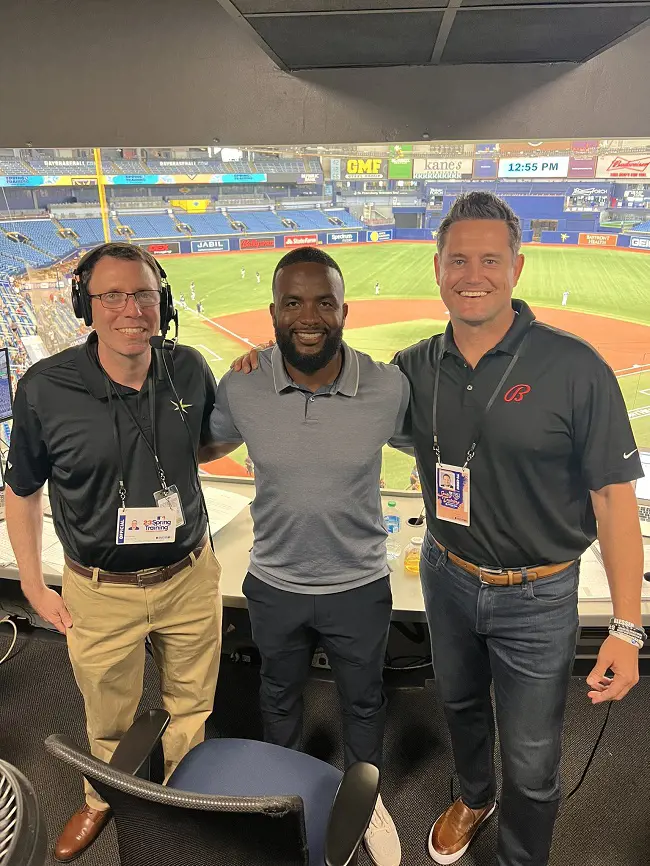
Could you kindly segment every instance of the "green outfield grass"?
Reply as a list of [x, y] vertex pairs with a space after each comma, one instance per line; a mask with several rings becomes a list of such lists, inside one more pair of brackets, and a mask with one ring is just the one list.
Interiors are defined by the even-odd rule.
[[[618, 318], [650, 325], [650, 255], [600, 249], [527, 247], [523, 249], [527, 261], [516, 295], [537, 306], [560, 307], [563, 292], [568, 289], [570, 310]], [[189, 285], [192, 280], [196, 283], [197, 298], [203, 302], [205, 316], [213, 317], [267, 307], [270, 301], [272, 273], [283, 251], [273, 252], [197, 255], [165, 260], [164, 264], [177, 298], [182, 292], [190, 305]], [[433, 274], [434, 244], [369, 244], [356, 247], [327, 248], [340, 264], [345, 277], [347, 300], [375, 299], [374, 284], [379, 279], [382, 298], [440, 298]], [[345, 337], [351, 345], [382, 361], [390, 361], [396, 351], [443, 329], [446, 323], [422, 320], [348, 330]], [[189, 311], [180, 311], [181, 340], [200, 349], [218, 378], [244, 349], [241, 343], [216, 330]], [[633, 412], [650, 405], [650, 373], [620, 379], [628, 410]], [[383, 474], [388, 487], [402, 488], [408, 487], [412, 459], [386, 448]], [[650, 415], [640, 414], [631, 421], [640, 446], [650, 447]], [[245, 452], [241, 448], [232, 456], [242, 464]], [[256, 284], [255, 271], [261, 274], [261, 285]], [[246, 269], [245, 279], [241, 278], [241, 267]]]

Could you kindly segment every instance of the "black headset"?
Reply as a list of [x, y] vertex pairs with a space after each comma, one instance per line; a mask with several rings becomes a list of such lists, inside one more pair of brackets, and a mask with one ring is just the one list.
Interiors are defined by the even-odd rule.
[[[88, 290], [88, 286], [93, 268], [99, 259], [106, 254], [107, 248], [132, 248], [130, 244], [120, 243], [105, 243], [91, 250], [83, 256], [73, 274], [73, 281], [71, 298], [73, 310], [78, 319], [82, 319], [86, 326], [91, 326], [93, 321], [92, 304]], [[160, 303], [160, 325], [161, 332], [164, 338], [173, 322], [177, 334], [178, 330], [178, 314], [174, 307], [172, 292], [166, 273], [157, 260], [151, 256], [159, 274], [161, 298]]]

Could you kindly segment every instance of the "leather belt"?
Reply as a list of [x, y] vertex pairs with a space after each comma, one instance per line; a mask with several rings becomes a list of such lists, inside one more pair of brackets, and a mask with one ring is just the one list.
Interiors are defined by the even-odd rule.
[[[194, 564], [190, 554], [176, 563], [155, 569], [146, 569], [135, 572], [111, 572], [97, 569], [97, 581], [115, 584], [132, 585], [143, 587], [154, 585], [168, 580], [184, 569]], [[65, 562], [69, 569], [80, 576], [94, 580], [95, 570], [81, 565], [65, 555]], [[207, 536], [201, 542], [199, 546], [193, 551], [194, 561], [202, 554], [207, 542]]]
[[[474, 576], [484, 583], [497, 586], [506, 586], [519, 585], [523, 583], [523, 569], [492, 569], [478, 566], [465, 560], [449, 551], [435, 539], [433, 539], [436, 545], [441, 551], [446, 552], [449, 560], [453, 563]], [[555, 564], [526, 568], [526, 577], [527, 581], [533, 581], [557, 574], [571, 566], [576, 560]]]

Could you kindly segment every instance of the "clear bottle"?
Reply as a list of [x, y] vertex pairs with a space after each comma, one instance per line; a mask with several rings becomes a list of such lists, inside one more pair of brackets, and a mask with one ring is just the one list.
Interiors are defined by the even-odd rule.
[[394, 534], [387, 537], [386, 546], [387, 558], [389, 561], [393, 561], [399, 558], [402, 550], [402, 545], [396, 540], [396, 536]]
[[407, 573], [415, 575], [419, 575], [419, 568], [423, 538], [421, 537], [412, 537], [409, 543], [405, 549], [404, 562], [404, 568]]

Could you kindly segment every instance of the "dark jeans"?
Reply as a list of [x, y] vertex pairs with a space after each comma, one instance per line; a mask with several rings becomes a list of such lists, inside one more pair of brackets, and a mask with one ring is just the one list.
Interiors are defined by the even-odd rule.
[[578, 624], [577, 601], [579, 562], [553, 576], [511, 587], [489, 586], [450, 562], [427, 534], [421, 560], [421, 579], [431, 636], [436, 686], [443, 700], [463, 802], [471, 808], [480, 808], [495, 800], [496, 783], [493, 759], [495, 732], [490, 686], [494, 689], [503, 771], [497, 851], [497, 866], [547, 866], [560, 795], [559, 772], [563, 718], [575, 651]]
[[360, 760], [381, 766], [386, 710], [386, 701], [382, 687], [382, 675], [392, 607], [392, 597], [388, 576], [359, 588], [332, 594], [300, 594], [276, 589], [248, 573], [243, 583], [243, 592], [247, 599], [253, 637], [262, 657], [260, 703], [266, 741], [294, 749], [301, 748], [303, 692], [315, 648], [320, 645], [327, 654], [338, 690], [343, 722], [345, 767]]

